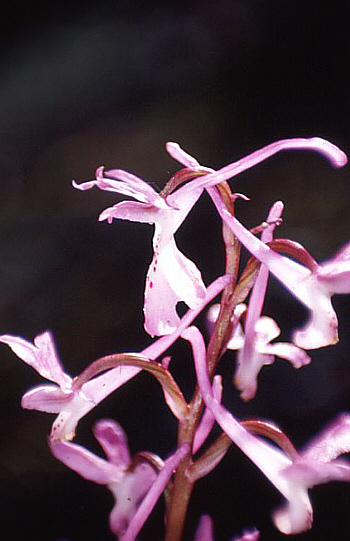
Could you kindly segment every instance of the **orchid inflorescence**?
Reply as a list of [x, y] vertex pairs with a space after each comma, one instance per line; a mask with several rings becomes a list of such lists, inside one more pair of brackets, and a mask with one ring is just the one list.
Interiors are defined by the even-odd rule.
[[[331, 143], [320, 138], [280, 140], [216, 171], [203, 166], [175, 143], [166, 143], [167, 152], [183, 166], [158, 193], [146, 182], [126, 171], [97, 169], [95, 180], [72, 185], [79, 190], [88, 190], [94, 187], [130, 197], [102, 211], [99, 219], [112, 223], [114, 218], [154, 224], [153, 257], [147, 273], [143, 308], [145, 331], [155, 340], [142, 351], [116, 353], [97, 359], [75, 378], [65, 373], [57, 355], [52, 334], [47, 331], [37, 336], [33, 343], [17, 336], [1, 335], [0, 341], [10, 346], [14, 353], [50, 382], [30, 389], [22, 397], [22, 407], [57, 414], [49, 439], [50, 452], [59, 460], [86, 479], [108, 487], [116, 500], [109, 519], [111, 530], [118, 540], [129, 541], [135, 540], [161, 495], [165, 498], [165, 541], [178, 541], [182, 538], [187, 508], [195, 482], [213, 470], [233, 443], [256, 465], [286, 499], [284, 505], [272, 513], [275, 526], [285, 534], [295, 534], [311, 528], [314, 515], [307, 490], [316, 485], [335, 480], [350, 481], [350, 463], [339, 456], [350, 451], [350, 414], [342, 413], [302, 449], [298, 451], [284, 432], [272, 422], [259, 419], [240, 421], [222, 403], [222, 378], [217, 372], [220, 360], [227, 350], [237, 350], [234, 384], [244, 402], [252, 399], [258, 391], [258, 375], [263, 366], [274, 362], [275, 356], [288, 360], [297, 369], [312, 362], [307, 350], [336, 344], [338, 340], [338, 322], [331, 300], [332, 294], [350, 293], [350, 242], [331, 259], [319, 265], [303, 246], [293, 240], [273, 238], [282, 218], [283, 202], [275, 201], [264, 223], [249, 231], [234, 215], [235, 200], [248, 198], [232, 191], [227, 181], [282, 150], [313, 150], [325, 156], [334, 167], [343, 167], [347, 162], [346, 155]], [[116, 420], [100, 419], [92, 429], [107, 458], [97, 456], [77, 443], [72, 443], [79, 420], [103, 400], [142, 370], [149, 371], [161, 385], [166, 403], [178, 422], [178, 440], [172, 455], [163, 459], [148, 450], [130, 456], [126, 434]], [[226, 270], [207, 287], [196, 265], [183, 254], [176, 245], [175, 234], [204, 191], [208, 193], [223, 223], [223, 237], [226, 256]], [[290, 343], [275, 341], [281, 331], [272, 317], [261, 316], [270, 272], [309, 310], [309, 319], [303, 327], [294, 331]], [[186, 402], [180, 387], [172, 375], [167, 350], [177, 340], [187, 340], [193, 355], [197, 384], [190, 401]], [[203, 513], [195, 535], [195, 541], [213, 540], [213, 526], [211, 518]], [[205, 310], [209, 334], [207, 343], [198, 327], [193, 324], [197, 316]], [[233, 539], [244, 541], [256, 541], [260, 534], [251, 524], [249, 529]], [[251, 254], [243, 270], [239, 273], [242, 246]], [[208, 439], [216, 422], [222, 432], [214, 441]], [[189, 308], [180, 319], [177, 309], [179, 301]], [[211, 304], [220, 293], [222, 298], [218, 304]]]

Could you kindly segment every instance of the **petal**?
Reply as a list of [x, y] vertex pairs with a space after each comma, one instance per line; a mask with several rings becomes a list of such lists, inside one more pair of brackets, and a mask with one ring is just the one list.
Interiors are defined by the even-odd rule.
[[55, 385], [41, 385], [43, 386], [38, 386], [31, 389], [23, 395], [21, 402], [22, 407], [26, 409], [31, 409], [51, 413], [59, 413], [64, 406], [71, 401], [74, 395], [74, 391], [67, 392], [63, 392], [60, 388]]
[[289, 502], [273, 513], [273, 520], [277, 528], [284, 534], [288, 535], [301, 533], [311, 528], [313, 519], [313, 512], [309, 497], [306, 489], [297, 486], [291, 491]]
[[64, 373], [63, 369], [57, 355], [52, 335], [50, 332], [47, 331], [36, 337], [33, 344], [19, 337], [7, 335], [0, 336], [0, 341], [9, 345], [16, 355], [29, 365], [33, 367], [43, 377], [58, 384], [64, 390], [70, 390], [72, 381], [70, 377]]
[[124, 469], [120, 469], [103, 459], [95, 455], [83, 447], [79, 445], [68, 442], [51, 442], [50, 447], [53, 455], [71, 469], [86, 479], [95, 482], [95, 483], [107, 485], [113, 482], [120, 483], [124, 477], [125, 473]]
[[236, 388], [241, 391], [241, 398], [245, 401], [251, 400], [256, 394], [258, 384], [257, 379], [262, 366], [272, 364], [274, 361], [274, 356], [266, 351], [260, 353], [257, 349], [253, 349], [249, 358], [249, 363], [241, 361], [241, 355], [242, 349], [238, 351], [237, 360], [237, 366], [234, 378], [234, 383]]
[[122, 541], [134, 541], [139, 532], [150, 514], [172, 475], [180, 463], [185, 457], [189, 453], [190, 449], [188, 444], [182, 444], [173, 455], [166, 460], [163, 468], [159, 473], [156, 479], [135, 514], [127, 530], [122, 538]]
[[264, 353], [277, 356], [278, 357], [290, 361], [295, 368], [299, 368], [303, 366], [307, 365], [311, 362], [311, 358], [308, 355], [303, 349], [299, 348], [293, 344], [288, 343], [276, 342], [278, 343], [268, 344], [261, 350]]
[[[343, 167], [347, 162], [347, 157], [340, 149], [328, 141], [316, 137], [307, 139], [300, 138], [281, 140], [268, 145], [233, 163], [228, 165], [217, 171], [211, 172], [188, 183], [189, 189], [208, 188], [231, 178], [264, 161], [273, 155], [283, 150], [314, 150], [324, 155], [331, 163], [335, 167]], [[175, 143], [168, 143], [167, 149], [170, 154], [181, 163], [188, 167], [197, 168], [199, 164], [196, 160], [186, 153]]]
[[194, 541], [213, 541], [213, 523], [211, 517], [208, 515], [202, 515], [199, 522], [196, 532], [195, 536]]
[[173, 238], [170, 242], [158, 252], [156, 251], [148, 271], [146, 281], [144, 310], [145, 318], [145, 329], [151, 336], [169, 334], [175, 331], [180, 321], [176, 311], [177, 302], [184, 301], [190, 308], [194, 309], [200, 305], [205, 295], [205, 288], [199, 271], [196, 266], [179, 251]]
[[109, 419], [104, 419], [97, 422], [94, 427], [93, 431], [96, 438], [102, 447], [109, 461], [118, 467], [123, 468], [127, 468], [131, 460], [126, 435], [120, 425], [114, 421]]
[[99, 168], [96, 173], [96, 180], [78, 184], [73, 181], [73, 187], [83, 191], [90, 189], [95, 186], [102, 190], [114, 192], [133, 197], [141, 202], [159, 205], [165, 208], [166, 204], [164, 199], [148, 184], [134, 175], [122, 170], [112, 170], [104, 172], [103, 168]]
[[274, 319], [267, 316], [262, 316], [256, 321], [254, 329], [256, 345], [257, 349], [264, 346], [274, 339], [278, 337], [280, 333], [280, 329]]
[[110, 224], [113, 219], [121, 219], [145, 223], [154, 224], [157, 216], [157, 208], [151, 205], [144, 203], [128, 201], [124, 201], [104, 210], [99, 217], [99, 221], [107, 220]]
[[310, 315], [306, 324], [301, 328], [295, 331], [292, 338], [293, 342], [298, 346], [305, 349], [312, 349], [334, 344], [338, 343], [338, 324], [337, 317], [332, 305], [329, 292], [328, 294], [319, 284], [316, 276], [313, 275], [304, 281], [302, 288], [308, 287]]
[[[254, 285], [252, 289], [246, 315], [245, 328], [245, 340], [241, 348], [238, 352], [237, 361], [237, 368], [235, 376], [235, 385], [241, 392], [241, 398], [246, 401], [251, 399], [255, 396], [257, 388], [257, 377], [259, 372], [263, 365], [273, 363], [274, 357], [268, 354], [262, 356], [261, 346], [266, 344], [275, 338], [280, 334], [280, 329], [272, 318], [260, 317], [265, 297], [269, 274], [269, 270], [265, 265], [261, 265]], [[283, 202], [277, 201], [270, 209], [267, 220], [268, 226], [264, 229], [260, 240], [264, 243], [270, 242], [273, 238], [273, 232], [282, 214], [283, 208]]]
[[303, 457], [309, 458], [323, 462], [328, 462], [336, 458], [341, 454], [350, 452], [350, 414], [340, 414], [333, 422], [326, 426], [324, 430], [315, 438], [309, 442], [303, 453]]
[[155, 470], [148, 463], [142, 463], [137, 465], [134, 471], [126, 474], [122, 482], [108, 485], [113, 494], [116, 501], [109, 518], [110, 529], [115, 535], [120, 536], [124, 534], [138, 507], [157, 477]]

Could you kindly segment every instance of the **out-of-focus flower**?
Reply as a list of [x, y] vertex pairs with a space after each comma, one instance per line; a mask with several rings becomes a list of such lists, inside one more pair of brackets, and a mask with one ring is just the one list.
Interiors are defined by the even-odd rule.
[[148, 462], [139, 462], [133, 467], [128, 447], [126, 435], [122, 429], [114, 420], [99, 420], [94, 427], [94, 434], [107, 456], [107, 460], [95, 455], [79, 445], [69, 442], [51, 442], [50, 445], [53, 455], [71, 469], [86, 479], [107, 486], [115, 497], [115, 503], [110, 515], [109, 521], [112, 532], [119, 538], [125, 532], [139, 505], [158, 475], [155, 470]]
[[[213, 530], [213, 521], [209, 515], [202, 515], [199, 522], [195, 536], [194, 541], [214, 541]], [[232, 538], [231, 541], [258, 541], [259, 537], [259, 532], [255, 529], [252, 530], [243, 532], [244, 533], [240, 536]]]
[[[0, 341], [8, 345], [18, 357], [31, 366], [42, 376], [55, 383], [36, 386], [24, 394], [21, 403], [23, 408], [59, 414], [53, 424], [50, 437], [54, 440], [71, 440], [74, 436], [76, 426], [79, 420], [111, 393], [140, 372], [140, 368], [129, 366], [122, 366], [109, 370], [78, 387], [74, 386], [74, 380], [64, 372], [56, 351], [52, 334], [47, 331], [35, 338], [33, 343], [16, 336], [8, 335], [0, 335]], [[202, 304], [195, 310], [190, 310], [183, 316], [175, 333], [159, 338], [143, 350], [139, 354], [154, 360], [164, 353], [177, 339], [185, 328], [192, 323], [202, 309], [228, 284], [230, 276], [223, 276], [215, 280], [207, 289]]]
[[342, 454], [350, 451], [350, 415], [342, 415], [314, 440], [296, 457], [292, 458], [285, 453], [249, 433], [220, 403], [213, 395], [206, 369], [204, 340], [198, 329], [192, 326], [182, 333], [183, 337], [191, 342], [195, 362], [197, 378], [204, 401], [221, 427], [232, 440], [260, 469], [283, 495], [287, 501], [286, 506], [274, 513], [274, 521], [279, 530], [286, 534], [296, 534], [311, 528], [313, 515], [308, 490], [316, 485], [326, 483], [333, 480], [350, 481], [350, 463], [337, 457]]

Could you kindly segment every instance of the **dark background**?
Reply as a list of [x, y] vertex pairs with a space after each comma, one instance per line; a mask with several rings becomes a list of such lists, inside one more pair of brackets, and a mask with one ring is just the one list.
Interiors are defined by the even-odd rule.
[[[54, 2], [8, 3], [2, 15], [0, 103], [0, 331], [31, 339], [46, 329], [52, 329], [66, 371], [75, 376], [92, 360], [110, 352], [142, 349], [150, 342], [142, 327], [143, 280], [150, 259], [152, 231], [148, 225], [118, 221], [111, 226], [97, 221], [98, 212], [118, 200], [111, 194], [94, 191], [82, 193], [71, 188], [71, 178], [81, 181], [92, 178], [96, 166], [122, 167], [161, 187], [178, 166], [163, 150], [166, 140], [177, 141], [205, 165], [217, 168], [279, 138], [321, 135], [350, 153], [349, 102], [349, 18], [342, 2], [262, 1], [191, 1], [183, 2]], [[0, 489], [2, 540], [70, 541], [111, 540], [107, 519], [113, 500], [107, 489], [89, 483], [53, 460], [46, 443], [53, 416], [20, 409], [21, 394], [41, 378], [1, 345], [0, 422]], [[350, 213], [349, 169], [333, 170], [323, 158], [309, 152], [283, 153], [234, 180], [235, 190], [251, 196], [251, 202], [237, 204], [239, 218], [251, 227], [264, 219], [273, 200], [282, 199], [286, 206], [279, 234], [302, 242], [318, 260], [329, 258], [349, 237]], [[258, 416], [275, 419], [299, 446], [339, 412], [349, 409], [349, 298], [344, 296], [333, 299], [339, 316], [340, 344], [311, 353], [314, 363], [298, 372], [281, 359], [261, 373], [257, 398], [245, 406], [230, 385], [234, 356], [228, 353], [222, 362], [222, 372], [226, 375], [225, 404], [240, 417]], [[280, 501], [276, 489], [234, 448], [214, 472], [196, 486], [185, 536], [190, 541], [202, 511], [214, 517], [216, 541], [224, 541], [252, 524], [261, 530], [261, 540], [285, 540], [272, 526], [269, 514]], [[128, 432], [132, 451], [149, 450], [166, 457], [175, 449], [176, 426], [162, 402], [161, 391], [149, 376], [140, 375], [93, 411], [80, 423], [76, 440], [99, 452], [91, 433], [93, 421], [107, 416], [116, 418]], [[201, 269], [206, 284], [223, 271], [220, 225], [205, 195], [176, 236], [180, 247]], [[334, 483], [313, 488], [314, 530], [294, 538], [302, 541], [344, 539], [349, 528], [350, 486]], [[283, 340], [305, 317], [307, 312], [272, 279], [264, 313], [275, 316], [283, 330]], [[189, 395], [193, 381], [193, 370], [187, 345], [172, 348], [174, 372]], [[162, 540], [162, 503], [143, 532], [142, 539]]]

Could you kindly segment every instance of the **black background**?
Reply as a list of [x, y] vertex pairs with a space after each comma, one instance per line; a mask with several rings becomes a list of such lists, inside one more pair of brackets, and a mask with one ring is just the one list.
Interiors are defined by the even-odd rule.
[[[92, 178], [96, 166], [123, 167], [160, 188], [178, 167], [163, 149], [167, 140], [177, 141], [205, 165], [217, 168], [277, 139], [296, 136], [323, 136], [350, 153], [349, 74], [350, 54], [346, 3], [334, 2], [217, 0], [181, 2], [56, 2], [8, 3], [2, 14], [0, 107], [0, 332], [31, 338], [48, 328], [52, 330], [66, 371], [75, 376], [92, 360], [111, 352], [143, 349], [150, 341], [143, 330], [142, 311], [144, 278], [151, 255], [151, 227], [122, 221], [110, 225], [96, 221], [100, 211], [118, 200], [111, 194], [94, 191], [82, 193], [71, 188], [71, 178], [82, 181]], [[0, 368], [0, 489], [2, 540], [90, 541], [111, 539], [107, 518], [113, 500], [107, 489], [87, 482], [51, 458], [46, 442], [53, 417], [39, 412], [22, 410], [19, 403], [23, 392], [40, 381], [40, 377], [2, 345]], [[279, 234], [302, 242], [318, 260], [329, 258], [348, 238], [350, 219], [349, 169], [333, 170], [323, 158], [308, 152], [283, 153], [234, 180], [235, 190], [249, 195], [251, 202], [237, 204], [239, 218], [250, 227], [264, 219], [273, 200], [282, 199], [286, 206]], [[312, 352], [313, 364], [297, 372], [281, 359], [262, 371], [256, 399], [244, 405], [229, 383], [234, 365], [234, 354], [226, 354], [220, 370], [227, 376], [224, 402], [239, 417], [259, 416], [275, 419], [299, 446], [339, 412], [349, 409], [349, 298], [344, 296], [333, 299], [339, 316], [340, 343], [335, 347]], [[269, 482], [234, 448], [213, 473], [196, 485], [184, 538], [191, 540], [200, 514], [204, 511], [213, 515], [216, 541], [225, 541], [249, 525], [260, 528], [262, 540], [275, 541], [286, 538], [271, 525], [270, 512], [281, 500]], [[93, 411], [79, 425], [77, 440], [96, 452], [100, 451], [90, 432], [94, 420], [108, 416], [117, 419], [127, 431], [132, 452], [149, 449], [165, 458], [175, 449], [176, 426], [162, 401], [161, 391], [149, 376], [140, 375]], [[204, 195], [177, 235], [178, 245], [201, 269], [206, 284], [223, 271], [220, 223]], [[334, 483], [313, 488], [314, 530], [294, 538], [307, 541], [345, 538], [349, 527], [350, 486]], [[273, 279], [264, 312], [275, 316], [287, 340], [291, 329], [302, 323], [307, 313]], [[172, 348], [174, 372], [188, 397], [193, 384], [193, 370], [187, 345]], [[142, 534], [142, 539], [162, 540], [162, 507], [160, 503]]]

